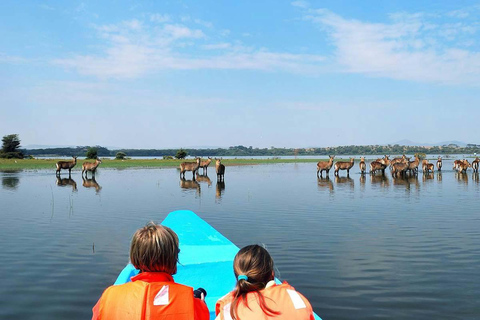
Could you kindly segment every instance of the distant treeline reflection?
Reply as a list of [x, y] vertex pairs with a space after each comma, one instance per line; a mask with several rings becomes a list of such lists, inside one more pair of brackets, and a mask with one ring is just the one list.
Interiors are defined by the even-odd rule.
[[[394, 145], [369, 145], [361, 146], [355, 145], [318, 148], [278, 148], [274, 147], [266, 148], [254, 148], [251, 146], [247, 147], [240, 145], [227, 148], [193, 149], [184, 149], [189, 156], [196, 156], [203, 157], [215, 155], [216, 156], [314, 156], [335, 154], [338, 155], [372, 155], [387, 154], [391, 155], [396, 154], [413, 154], [417, 153], [432, 154], [467, 154], [480, 153], [480, 145], [473, 144], [469, 144], [465, 147], [460, 147], [454, 144], [439, 146], [428, 147], [416, 146], [405, 146], [396, 144]], [[95, 146], [99, 157], [115, 157], [118, 152], [124, 152], [128, 157], [141, 156], [154, 157], [175, 156], [179, 149], [122, 149], [110, 150], [104, 147], [99, 146]], [[23, 153], [27, 155], [38, 156], [84, 156], [87, 150], [91, 146], [80, 146], [73, 148], [23, 149]]]

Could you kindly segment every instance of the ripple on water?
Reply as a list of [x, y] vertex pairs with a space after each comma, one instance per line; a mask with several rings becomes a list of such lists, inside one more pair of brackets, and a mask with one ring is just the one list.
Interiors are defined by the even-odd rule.
[[477, 298], [480, 294], [480, 270], [480, 221], [478, 197], [480, 189], [472, 176], [459, 176], [449, 170], [424, 181], [422, 176], [404, 181], [394, 179], [388, 174], [384, 177], [367, 176], [351, 173], [349, 179], [342, 172], [339, 178], [317, 179], [314, 164], [232, 167], [228, 169], [221, 195], [217, 194], [215, 175], [210, 172], [211, 186], [201, 181], [199, 190], [181, 188], [177, 169], [147, 170], [102, 170], [95, 181], [102, 187], [99, 191], [83, 187], [79, 173], [71, 174], [77, 185], [77, 190], [57, 186], [55, 177], [49, 172], [22, 172], [9, 175], [0, 192], [0, 201], [7, 210], [1, 211], [3, 245], [0, 250], [0, 273], [6, 275], [0, 288], [0, 318], [37, 319], [39, 314], [48, 319], [83, 319], [91, 317], [91, 308], [105, 287], [112, 283], [127, 261], [129, 242], [134, 230], [151, 220], [160, 222], [168, 212], [179, 209], [192, 209], [239, 246], [255, 243], [265, 244], [274, 258], [280, 277], [293, 285], [309, 299], [317, 312], [325, 319], [425, 319], [442, 318], [473, 319], [480, 318]]

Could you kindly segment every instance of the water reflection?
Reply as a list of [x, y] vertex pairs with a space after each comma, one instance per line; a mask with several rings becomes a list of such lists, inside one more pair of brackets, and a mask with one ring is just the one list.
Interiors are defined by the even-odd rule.
[[360, 188], [363, 193], [365, 190], [366, 176], [365, 174], [361, 174], [360, 177], [359, 182], [360, 180]]
[[319, 191], [327, 190], [328, 189], [330, 193], [333, 193], [334, 189], [334, 186], [331, 180], [330, 180], [329, 176], [324, 177], [326, 178], [321, 177], [317, 178], [317, 184]]
[[438, 172], [437, 173], [437, 181], [440, 182], [442, 181], [442, 172], [440, 171]]
[[18, 174], [22, 171], [18, 170], [14, 170], [12, 171], [2, 171], [2, 172], [7, 174], [2, 177], [2, 187], [7, 190], [16, 190], [18, 187], [20, 180]]
[[382, 174], [383, 175], [370, 175], [372, 187], [374, 185], [379, 186], [383, 188], [385, 188], [389, 187], [390, 183], [390, 182], [387, 176]]
[[465, 172], [455, 172], [455, 176], [457, 180], [461, 183], [465, 183], [463, 184], [468, 185], [468, 174]]
[[58, 176], [57, 175], [56, 185], [60, 187], [72, 186], [72, 191], [77, 191], [77, 185], [75, 181], [71, 177], [67, 178], [61, 178]]
[[335, 183], [339, 185], [344, 185], [348, 187], [353, 190], [354, 188], [354, 181], [347, 173], [347, 176], [345, 177], [335, 176]]
[[216, 186], [216, 198], [220, 200], [224, 192], [225, 188], [225, 182], [223, 181], [217, 181]]
[[414, 188], [418, 191], [420, 186], [417, 175], [409, 175], [401, 176], [399, 175], [398, 177], [394, 177], [393, 180], [393, 185], [397, 187], [404, 186], [407, 191], [411, 190], [412, 185], [416, 187]]
[[[207, 188], [207, 183], [200, 182], [202, 195], [195, 197], [196, 189], [179, 188], [178, 172], [172, 169], [111, 170], [97, 177], [103, 186], [101, 204], [94, 190], [81, 187], [77, 195], [69, 189], [50, 187], [55, 181], [51, 172], [24, 171], [18, 175], [21, 184], [14, 192], [0, 188], [0, 203], [5, 204], [0, 216], [3, 223], [2, 234], [7, 241], [0, 253], [0, 258], [4, 263], [4, 285], [0, 290], [3, 301], [0, 318], [35, 319], [40, 314], [47, 319], [60, 319], [71, 313], [78, 319], [91, 318], [91, 308], [107, 284], [113, 282], [112, 266], [124, 267], [125, 262], [125, 248], [132, 233], [132, 224], [141, 225], [150, 220], [160, 221], [163, 214], [153, 213], [152, 209], [184, 207], [195, 211], [236, 244], [251, 241], [270, 244], [283, 275], [294, 284], [304, 288], [306, 295], [324, 319], [351, 319], [352, 308], [345, 308], [345, 301], [359, 310], [358, 319], [403, 319], [407, 313], [415, 319], [445, 318], [445, 314], [460, 314], [463, 319], [479, 319], [478, 312], [470, 307], [480, 294], [479, 275], [480, 221], [478, 217], [478, 198], [480, 194], [480, 178], [468, 171], [469, 185], [457, 178], [448, 161], [439, 184], [424, 187], [419, 175], [419, 192], [415, 191], [415, 179], [392, 179], [388, 171], [385, 176], [367, 174], [361, 184], [354, 173], [355, 191], [364, 183], [366, 193], [350, 195], [348, 182], [335, 182], [334, 178], [317, 179], [317, 189], [310, 165], [300, 163], [298, 173], [289, 165], [241, 166], [230, 171], [228, 195], [223, 182]], [[95, 271], [91, 276], [69, 279], [69, 295], [55, 289], [63, 286], [69, 275], [84, 273], [86, 262]], [[25, 222], [33, 219], [28, 232], [24, 232]], [[33, 288], [31, 279], [42, 279]], [[36, 266], [23, 272], [26, 264]], [[79, 181], [77, 169], [72, 177]], [[0, 179], [12, 174], [0, 173]], [[246, 221], [256, 221], [245, 228]], [[34, 310], [23, 305], [35, 305]], [[96, 247], [92, 256], [92, 242]]]
[[424, 172], [422, 176], [422, 180], [424, 183], [430, 180], [433, 180], [434, 178], [434, 173], [432, 172]]
[[197, 171], [196, 177], [196, 181], [200, 183], [206, 183], [208, 186], [209, 188], [212, 184], [212, 183], [210, 179], [207, 174], [204, 174], [200, 175]]
[[102, 188], [96, 181], [95, 176], [94, 177], [93, 175], [91, 179], [85, 178], [84, 178], [82, 174], [83, 186], [83, 187], [88, 188], [95, 188], [96, 193], [99, 193]]
[[180, 183], [180, 187], [186, 191], [193, 190], [195, 190], [197, 195], [200, 195], [201, 190], [200, 185], [196, 180], [188, 180], [184, 178], [181, 178]]
[[472, 175], [472, 181], [476, 182], [478, 184], [480, 182], [479, 179], [479, 174], [478, 172], [474, 172]]

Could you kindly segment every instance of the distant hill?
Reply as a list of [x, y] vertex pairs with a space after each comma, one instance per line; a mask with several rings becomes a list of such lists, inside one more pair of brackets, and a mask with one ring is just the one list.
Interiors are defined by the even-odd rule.
[[404, 146], [425, 146], [429, 147], [433, 146], [437, 146], [452, 145], [450, 144], [456, 145], [460, 147], [466, 147], [467, 143], [460, 141], [452, 140], [454, 141], [447, 141], [432, 143], [422, 143], [416, 142], [406, 139], [393, 143], [394, 145], [396, 144]]
[[31, 145], [22, 146], [23, 148], [28, 149], [44, 149], [61, 148], [75, 148], [78, 146], [74, 145], [43, 145], [29, 144]]

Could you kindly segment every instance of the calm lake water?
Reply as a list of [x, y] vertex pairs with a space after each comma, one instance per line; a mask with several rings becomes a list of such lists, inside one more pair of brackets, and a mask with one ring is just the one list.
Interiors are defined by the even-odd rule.
[[92, 308], [104, 289], [112, 283], [127, 262], [130, 239], [135, 230], [151, 220], [161, 222], [168, 212], [180, 209], [191, 209], [240, 247], [254, 243], [265, 244], [275, 260], [279, 278], [292, 284], [310, 300], [316, 312], [325, 319], [480, 319], [480, 201], [480, 181], [477, 173], [458, 174], [452, 171], [452, 163], [444, 160], [444, 172], [425, 176], [420, 172], [417, 178], [393, 179], [387, 170], [386, 176], [360, 176], [357, 163], [347, 179], [345, 171], [336, 179], [330, 171], [330, 179], [317, 179], [315, 164], [285, 164], [227, 167], [224, 185], [217, 185], [213, 167], [209, 172], [210, 180], [180, 181], [177, 169], [98, 170], [96, 180], [83, 182], [79, 171], [72, 172], [72, 181], [65, 172], [58, 184], [54, 171], [0, 172], [1, 240], [0, 252], [2, 283], [0, 290], [0, 319], [90, 319]]

